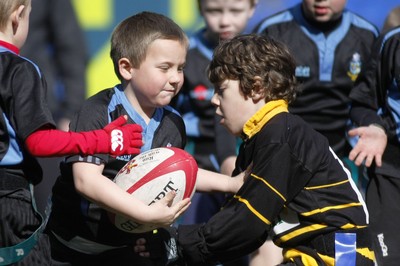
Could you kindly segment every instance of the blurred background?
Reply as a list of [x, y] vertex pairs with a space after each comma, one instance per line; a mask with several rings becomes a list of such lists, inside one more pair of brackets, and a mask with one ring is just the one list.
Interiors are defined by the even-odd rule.
[[[202, 21], [197, 9], [197, 0], [152, 0], [146, 1], [134, 0], [73, 0], [74, 7], [77, 13], [79, 22], [84, 31], [89, 51], [90, 58], [87, 73], [87, 97], [105, 88], [111, 87], [118, 83], [113, 71], [111, 60], [109, 58], [109, 39], [111, 32], [118, 22], [122, 21], [125, 18], [141, 11], [151, 11], [164, 14], [170, 17], [178, 24], [189, 34], [202, 26]], [[357, 13], [373, 23], [381, 30], [385, 18], [392, 8], [400, 4], [400, 0], [348, 0], [347, 4], [347, 8]], [[254, 27], [260, 19], [298, 3], [301, 0], [259, 0], [255, 14], [249, 25], [248, 30]]]

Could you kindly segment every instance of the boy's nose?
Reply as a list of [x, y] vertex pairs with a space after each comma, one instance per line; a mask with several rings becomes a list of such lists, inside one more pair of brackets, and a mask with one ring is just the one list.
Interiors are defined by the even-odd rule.
[[215, 106], [218, 107], [219, 105], [219, 101], [216, 93], [215, 92], [211, 99], [211, 103]]
[[229, 25], [231, 22], [231, 18], [230, 14], [226, 13], [223, 13], [220, 18], [220, 24], [223, 25]]
[[183, 76], [181, 73], [175, 72], [170, 76], [169, 82], [172, 84], [175, 84], [180, 82], [182, 80], [182, 76]]

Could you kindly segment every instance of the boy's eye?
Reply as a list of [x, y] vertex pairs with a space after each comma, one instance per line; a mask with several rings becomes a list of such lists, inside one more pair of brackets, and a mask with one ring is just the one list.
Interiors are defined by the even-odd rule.
[[[171, 69], [175, 70], [175, 68], [174, 66], [166, 65], [162, 65], [158, 67], [160, 68], [159, 69], [164, 72], [171, 70]], [[176, 68], [177, 71], [179, 72], [183, 72], [184, 68], [184, 66], [180, 66]]]
[[238, 14], [242, 13], [244, 11], [241, 9], [232, 9], [231, 12], [232, 13], [237, 15]]
[[209, 14], [215, 14], [222, 13], [222, 10], [218, 9], [206, 9], [205, 12]]

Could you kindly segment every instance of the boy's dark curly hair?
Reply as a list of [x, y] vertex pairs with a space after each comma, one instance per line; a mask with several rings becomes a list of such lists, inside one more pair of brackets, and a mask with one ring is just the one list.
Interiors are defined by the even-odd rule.
[[[210, 81], [217, 87], [223, 82], [228, 79], [233, 80], [239, 80], [241, 91], [245, 97], [250, 96], [254, 89], [263, 89], [266, 101], [285, 99], [289, 104], [295, 99], [296, 93], [295, 63], [293, 58], [289, 51], [285, 45], [268, 37], [254, 34], [235, 36], [233, 39], [223, 42], [215, 49], [213, 58], [209, 65], [208, 74]], [[255, 77], [261, 78], [262, 84], [256, 84]]]

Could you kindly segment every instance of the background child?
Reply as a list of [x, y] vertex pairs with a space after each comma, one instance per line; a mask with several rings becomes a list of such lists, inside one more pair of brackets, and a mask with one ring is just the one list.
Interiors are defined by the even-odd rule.
[[[179, 92], [183, 82], [183, 73], [188, 45], [188, 40], [182, 29], [170, 19], [162, 15], [149, 12], [143, 12], [125, 19], [114, 30], [111, 39], [111, 56], [116, 74], [122, 82], [113, 88], [104, 90], [88, 99], [71, 123], [71, 130], [78, 131], [100, 128], [121, 115], [129, 115], [129, 123], [137, 123], [143, 128], [144, 138], [143, 151], [158, 147], [175, 147], [184, 148], [186, 140], [184, 124], [179, 114], [168, 105], [173, 97]], [[167, 199], [150, 206], [146, 205], [119, 188], [112, 180], [117, 173], [132, 157], [131, 155], [112, 157], [102, 154], [96, 154], [92, 156], [69, 156], [61, 167], [61, 175], [54, 185], [52, 200], [53, 206], [47, 229], [52, 243], [52, 262], [84, 265], [142, 265], [140, 257], [135, 256], [132, 248], [136, 235], [121, 231], [110, 222], [107, 212], [114, 212], [140, 223], [150, 223], [160, 227], [170, 225], [188, 206], [189, 201], [187, 199], [171, 207], [172, 193]], [[198, 184], [199, 189], [213, 189], [219, 186], [218, 182], [205, 183], [201, 177]], [[224, 180], [218, 175], [223, 191], [233, 191], [226, 186], [232, 178], [225, 176]]]
[[378, 34], [378, 30], [374, 25], [352, 12], [345, 9], [346, 0], [330, 0], [326, 1], [312, 0], [304, 0], [291, 8], [271, 16], [261, 21], [255, 30], [258, 34], [270, 36], [286, 44], [295, 58], [296, 62], [296, 77], [299, 82], [298, 93], [296, 100], [288, 106], [291, 113], [299, 115], [316, 130], [328, 138], [329, 143], [334, 151], [347, 165], [352, 171], [353, 178], [358, 181], [358, 170], [351, 162], [346, 159], [351, 149], [350, 143], [345, 136], [350, 125], [349, 112], [350, 100], [348, 96], [358, 75], [365, 69], [365, 64], [370, 56], [372, 45]]
[[[94, 131], [77, 133], [60, 131], [56, 130], [54, 122], [46, 102], [46, 83], [39, 69], [35, 64], [19, 55], [20, 48], [24, 45], [29, 30], [29, 17], [31, 10], [31, 0], [1, 0], [0, 5], [0, 54], [1, 61], [0, 74], [1, 87], [0, 96], [0, 137], [1, 141], [0, 158], [0, 262], [6, 264], [19, 262], [19, 265], [50, 265], [50, 260], [47, 238], [41, 235], [42, 221], [41, 217], [36, 211], [32, 185], [39, 183], [42, 178], [42, 170], [34, 156], [60, 156], [70, 154], [81, 154], [108, 153], [116, 156], [126, 154], [137, 154], [142, 143], [141, 129], [139, 125], [129, 125], [121, 127], [126, 122], [126, 118], [121, 117], [112, 123]], [[112, 139], [112, 132], [120, 132], [119, 146]]]
[[400, 108], [400, 103], [398, 95], [400, 90], [400, 28], [398, 27], [381, 35], [376, 43], [366, 71], [360, 77], [350, 95], [352, 101], [351, 117], [358, 128], [349, 131], [349, 135], [359, 137], [357, 144], [351, 152], [349, 158], [359, 165], [365, 161], [365, 165], [369, 167], [368, 174], [370, 178], [366, 193], [366, 201], [370, 214], [371, 230], [373, 234], [374, 247], [378, 265], [397, 265], [400, 259], [399, 248], [400, 239], [397, 230], [400, 219], [400, 208], [398, 203], [400, 199], [400, 138], [399, 134]]
[[385, 19], [384, 24], [382, 28], [382, 32], [385, 32], [391, 29], [392, 28], [400, 26], [400, 6], [396, 6], [398, 7], [394, 7], [389, 13]]
[[[373, 265], [373, 253], [369, 248], [370, 240], [367, 228], [368, 216], [365, 204], [348, 171], [330, 148], [327, 140], [299, 117], [288, 112], [288, 105], [295, 99], [295, 63], [287, 48], [281, 44], [265, 36], [251, 35], [242, 35], [222, 43], [214, 52], [214, 57], [210, 64], [209, 76], [216, 89], [212, 102], [217, 106], [216, 113], [222, 117], [221, 122], [232, 134], [242, 137], [244, 142], [241, 146], [237, 159], [235, 173], [251, 166], [251, 172], [241, 188], [224, 207], [205, 224], [189, 225], [180, 225], [176, 232], [173, 227], [168, 231], [160, 231], [160, 235], [171, 245], [160, 245], [159, 249], [166, 246], [169, 262], [181, 258], [189, 265], [207, 265], [228, 261], [252, 252], [264, 243], [269, 233], [274, 234], [273, 240], [279, 246], [284, 248], [284, 265]], [[151, 256], [144, 248], [145, 239], [140, 239], [134, 249], [143, 256]], [[340, 251], [334, 244], [339, 243], [348, 247]]]

